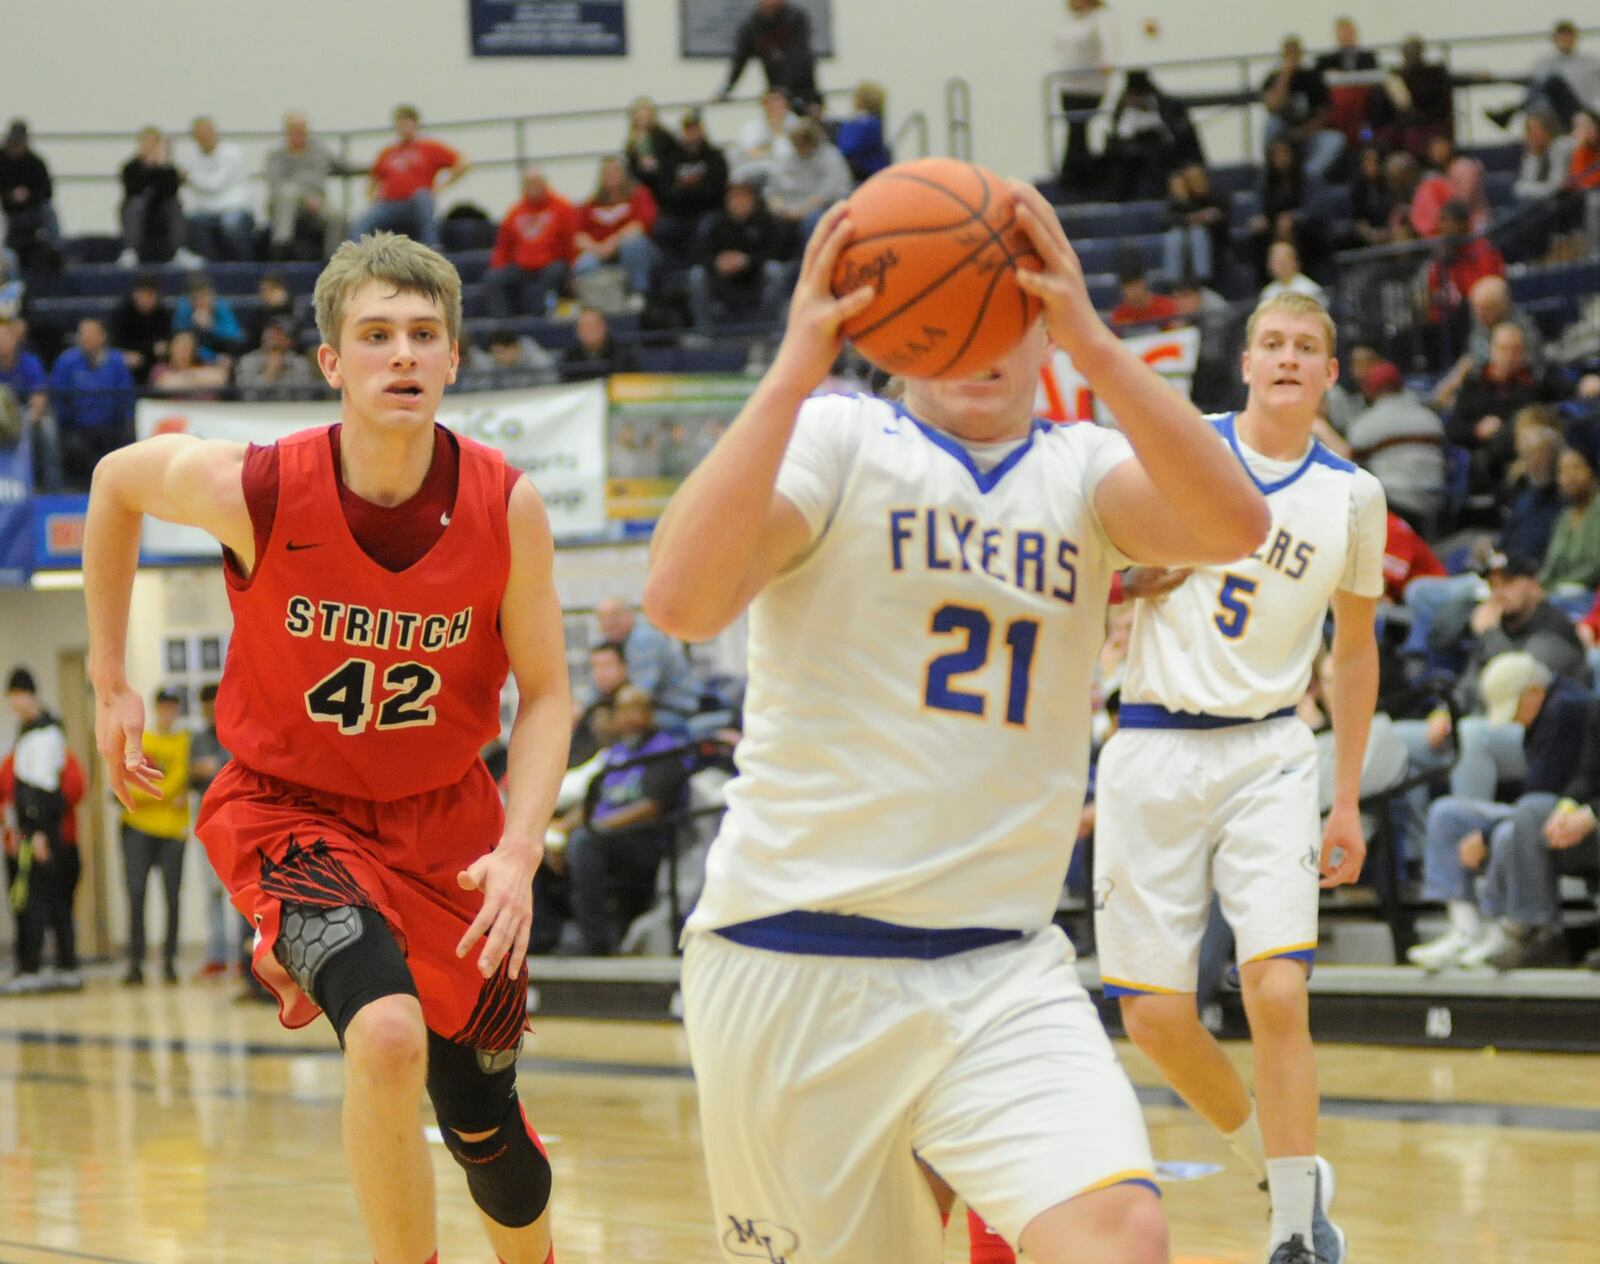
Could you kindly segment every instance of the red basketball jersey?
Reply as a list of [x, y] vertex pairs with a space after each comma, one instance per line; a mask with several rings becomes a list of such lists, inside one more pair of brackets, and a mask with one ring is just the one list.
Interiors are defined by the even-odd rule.
[[393, 573], [370, 558], [353, 537], [340, 506], [337, 476], [326, 427], [280, 440], [278, 502], [270, 533], [249, 579], [225, 567], [235, 625], [217, 698], [217, 727], [220, 743], [246, 766], [270, 776], [343, 795], [388, 802], [458, 782], [499, 730], [499, 697], [509, 666], [497, 619], [511, 563], [503, 457], [499, 452], [462, 437], [456, 498], [443, 535], [413, 566]]

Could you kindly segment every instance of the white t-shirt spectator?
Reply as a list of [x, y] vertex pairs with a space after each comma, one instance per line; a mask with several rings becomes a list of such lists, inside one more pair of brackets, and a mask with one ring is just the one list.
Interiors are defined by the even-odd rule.
[[182, 199], [187, 212], [199, 214], [216, 214], [252, 208], [249, 171], [242, 149], [232, 142], [219, 141], [209, 153], [203, 152], [191, 138], [178, 141], [174, 148], [174, 162], [186, 178], [182, 186]]

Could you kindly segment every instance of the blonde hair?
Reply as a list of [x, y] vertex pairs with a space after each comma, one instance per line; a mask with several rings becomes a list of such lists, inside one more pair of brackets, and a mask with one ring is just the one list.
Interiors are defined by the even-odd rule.
[[323, 341], [337, 350], [348, 300], [362, 285], [374, 281], [390, 284], [399, 292], [417, 294], [441, 307], [450, 343], [458, 343], [462, 324], [461, 279], [454, 265], [438, 252], [405, 236], [380, 230], [339, 246], [318, 278], [314, 292], [315, 321]]
[[1312, 318], [1319, 322], [1325, 334], [1328, 356], [1334, 356], [1337, 346], [1337, 331], [1332, 318], [1323, 304], [1311, 296], [1291, 291], [1277, 294], [1261, 302], [1250, 315], [1246, 331], [1246, 348], [1252, 346], [1259, 321], [1267, 312], [1278, 311], [1291, 316]]
[[886, 100], [886, 91], [880, 84], [870, 81], [863, 81], [856, 87], [854, 100], [858, 107], [867, 113], [882, 120], [885, 114]]

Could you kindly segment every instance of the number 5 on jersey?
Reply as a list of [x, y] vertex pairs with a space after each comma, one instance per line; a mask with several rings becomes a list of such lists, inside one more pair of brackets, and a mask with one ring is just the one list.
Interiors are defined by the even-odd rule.
[[1258, 582], [1230, 573], [1225, 575], [1219, 595], [1219, 611], [1214, 617], [1214, 621], [1220, 632], [1229, 639], [1237, 639], [1243, 635], [1252, 612], [1250, 602], [1258, 587]]
[[[365, 731], [374, 710], [373, 689], [376, 666], [368, 660], [352, 657], [305, 693], [307, 712], [315, 721], [336, 724], [342, 734], [355, 735]], [[433, 707], [424, 705], [442, 686], [436, 671], [416, 661], [391, 665], [383, 674], [383, 684], [390, 692], [379, 705], [375, 729], [386, 730], [433, 725], [437, 717]]]

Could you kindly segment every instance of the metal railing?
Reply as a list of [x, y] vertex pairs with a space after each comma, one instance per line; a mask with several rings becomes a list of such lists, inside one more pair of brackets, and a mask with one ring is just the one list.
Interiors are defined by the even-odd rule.
[[972, 96], [970, 84], [965, 78], [953, 77], [946, 81], [945, 92], [947, 147], [950, 156], [970, 162], [973, 156], [972, 111]]

